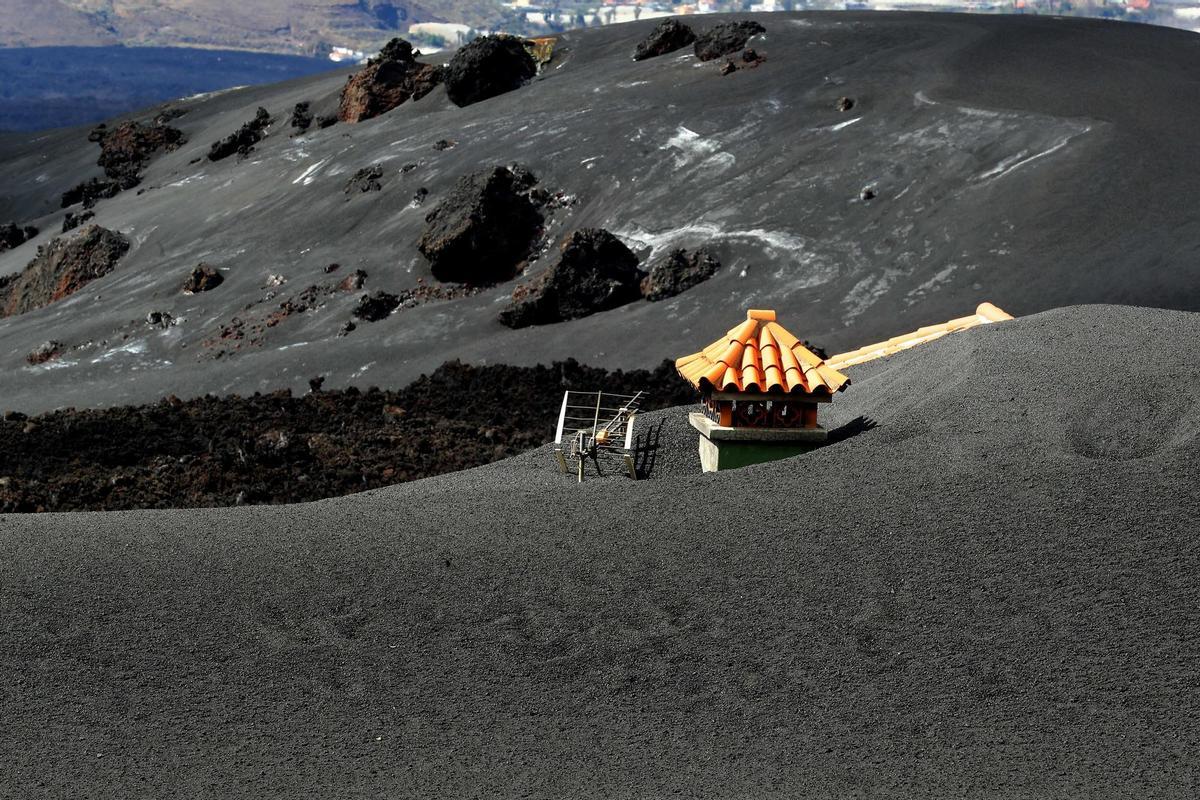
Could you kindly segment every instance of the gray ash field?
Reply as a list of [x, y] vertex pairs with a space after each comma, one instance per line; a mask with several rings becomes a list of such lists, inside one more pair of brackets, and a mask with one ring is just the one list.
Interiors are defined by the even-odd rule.
[[683, 408], [652, 413], [663, 443], [648, 481], [592, 480], [580, 485], [555, 472], [546, 449], [460, 473], [309, 505], [202, 511], [0, 517], [0, 757], [4, 797], [942, 797], [1192, 797], [1197, 779], [1200, 661], [1196, 659], [1200, 433], [1200, 314], [1081, 306], [969, 331], [860, 369], [825, 421], [863, 432], [803, 457], [702, 476]]
[[[202, 441], [223, 400], [170, 398], [237, 392], [248, 419], [319, 414], [338, 398], [373, 415], [342, 471], [375, 487], [394, 439], [369, 431], [404, 397], [433, 444], [491, 426], [506, 397], [559, 396], [553, 371], [515, 369], [570, 358], [635, 378], [718, 337], [752, 308], [776, 308], [787, 328], [834, 353], [965, 314], [986, 299], [1018, 315], [847, 370], [853, 383], [820, 413], [833, 442], [804, 456], [703, 475], [685, 405], [645, 413], [638, 424], [657, 439], [643, 479], [562, 476], [547, 446], [472, 469], [300, 505], [0, 516], [0, 798], [664, 797], [1195, 797], [1200, 779], [1200, 543], [1200, 225], [1193, 151], [1200, 120], [1200, 38], [1180, 31], [1072, 20], [895, 14], [755, 15], [767, 31], [731, 69], [681, 52], [632, 61], [652, 22], [563, 35], [539, 76], [522, 89], [459, 109], [401, 47], [374, 72], [398, 74], [397, 93], [423, 97], [363, 123], [327, 125], [346, 74], [226, 93], [136, 114], [137, 125], [0, 138], [0, 240], [0, 407], [32, 414], [67, 405], [104, 411], [4, 420], [6, 441], [42, 435], [57, 459], [80, 418], [99, 436], [109, 418]], [[446, 256], [461, 207], [426, 225], [429, 211], [478, 189], [481, 212], [512, 211], [510, 233], [543, 214], [539, 249], [500, 282], [467, 286], [437, 281], [468, 264]], [[69, 240], [49, 247], [64, 218], [60, 195], [99, 175], [100, 142], [108, 168], [75, 199], [113, 193]], [[598, 271], [585, 292], [573, 280], [603, 251], [626, 277], [618, 294]], [[528, 418], [492, 457], [538, 434], [537, 403], [520, 401]], [[676, 247], [676, 272], [629, 281]], [[475, 406], [455, 410], [442, 386], [472, 386]], [[213, 463], [238, 452], [241, 431], [225, 430]], [[521, 323], [568, 320], [513, 329], [500, 322], [515, 298]], [[313, 123], [292, 136], [291, 114]], [[187, 432], [168, 422], [194, 413]]]
[[[1200, 310], [1200, 225], [1190, 200], [1200, 194], [1192, 144], [1200, 123], [1200, 38], [1181, 31], [1095, 21], [941, 15], [840, 14], [756, 15], [768, 32], [750, 43], [766, 61], [728, 76], [684, 50], [637, 63], [631, 56], [653, 21], [564, 34], [537, 80], [517, 91], [458, 109], [442, 88], [369, 121], [292, 134], [288, 118], [297, 103], [309, 102], [313, 114], [332, 114], [348, 72], [173, 104], [188, 144], [151, 160], [140, 186], [96, 205], [94, 222], [129, 237], [131, 249], [112, 273], [64, 302], [0, 322], [3, 404], [21, 411], [156, 401], [160, 396], [303, 389], [309, 377], [324, 375], [328, 386], [400, 386], [454, 357], [473, 363], [537, 364], [570, 357], [598, 367], [650, 367], [717, 337], [750, 306], [784, 308], [802, 335], [837, 351], [959, 315], [986, 298], [1019, 315], [1073, 303], [1106, 302]], [[231, 349], [221, 339], [238, 321], [250, 326], [308, 287], [329, 284], [328, 264], [367, 272], [364, 292], [402, 292], [432, 278], [417, 245], [427, 216], [463, 174], [518, 162], [530, 168], [543, 189], [575, 200], [547, 214], [542, 254], [526, 266], [526, 275], [462, 297], [450, 292], [339, 337], [361, 293], [342, 292]], [[663, 303], [638, 302], [563, 324], [510, 330], [496, 320], [518, 282], [549, 269], [559, 241], [585, 226], [610, 229], [648, 263], [674, 246], [713, 248], [723, 265], [711, 279]], [[60, 194], [100, 171], [85, 129], [0, 139], [0, 220], [41, 227], [42, 235], [0, 256], [0, 275], [18, 273], [61, 227]], [[276, 121], [247, 157], [207, 162], [208, 147], [252, 119], [261, 105]], [[202, 261], [222, 271], [224, 286], [198, 296], [179, 293], [186, 276]], [[345, 191], [353, 175], [380, 164], [379, 191]], [[53, 363], [29, 365], [25, 356], [49, 340], [67, 348]], [[177, 324], [150, 329], [143, 320], [165, 311]]]

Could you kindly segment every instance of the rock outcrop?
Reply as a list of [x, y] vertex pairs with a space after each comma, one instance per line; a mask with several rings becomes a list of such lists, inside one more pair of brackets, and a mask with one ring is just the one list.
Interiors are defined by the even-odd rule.
[[673, 18], [664, 20], [642, 41], [637, 46], [633, 57], [635, 61], [645, 60], [682, 49], [696, 40], [696, 35], [692, 29], [678, 20]]
[[267, 129], [271, 126], [273, 119], [265, 108], [259, 107], [254, 119], [244, 124], [239, 130], [222, 140], [213, 144], [207, 156], [210, 161], [216, 162], [234, 155], [245, 156], [266, 136]]
[[349, 78], [342, 91], [338, 116], [341, 121], [356, 123], [373, 118], [392, 110], [410, 99], [418, 100], [428, 94], [442, 82], [443, 68], [437, 65], [424, 64], [417, 61], [411, 44], [401, 38], [395, 38], [385, 46], [378, 56], [370, 61], [364, 68]]
[[217, 269], [207, 264], [201, 264], [193, 269], [184, 283], [182, 290], [185, 294], [194, 294], [209, 291], [223, 284], [224, 278]]
[[703, 248], [690, 252], [684, 249], [678, 248], [671, 251], [653, 265], [649, 273], [641, 283], [642, 294], [648, 301], [658, 301], [678, 295], [712, 277], [720, 267], [720, 263], [708, 250]]
[[102, 150], [98, 165], [102, 167], [107, 178], [119, 182], [124, 190], [140, 184], [142, 170], [154, 155], [161, 151], [170, 152], [187, 143], [182, 131], [164, 124], [143, 125], [135, 121], [125, 123], [111, 130], [102, 127], [94, 130], [91, 138], [97, 138]]
[[166, 124], [173, 116], [163, 115], [147, 126], [133, 120], [110, 130], [102, 123], [89, 133], [89, 141], [100, 144], [101, 154], [96, 164], [104, 169], [105, 179], [94, 178], [70, 189], [62, 195], [61, 206], [65, 208], [81, 202], [85, 208], [92, 208], [99, 200], [113, 197], [121, 191], [133, 188], [140, 184], [142, 171], [154, 156], [160, 152], [172, 152], [187, 142], [181, 131]]
[[20, 314], [48, 305], [71, 295], [91, 282], [111, 272], [130, 247], [129, 239], [120, 234], [95, 225], [89, 225], [73, 236], [55, 239], [48, 246], [40, 248], [36, 257], [23, 272], [0, 282], [0, 317]]
[[562, 243], [560, 260], [549, 270], [533, 282], [518, 287], [513, 296], [513, 305], [501, 312], [500, 321], [510, 327], [517, 328], [576, 319], [632, 302], [641, 296], [640, 284], [645, 274], [639, 269], [637, 256], [612, 234], [604, 229], [583, 229], [573, 233]]
[[767, 32], [765, 27], [751, 19], [720, 24], [699, 35], [694, 41], [694, 53], [702, 61], [710, 61], [744, 49], [750, 37]]
[[507, 34], [479, 37], [457, 51], [446, 68], [445, 77], [447, 95], [455, 105], [463, 107], [518, 89], [532, 79], [537, 74], [537, 65], [525, 46], [524, 40]]
[[542, 215], [528, 196], [528, 189], [536, 179], [526, 169], [497, 167], [479, 171], [460, 178], [440, 205], [426, 216], [426, 227], [417, 244], [419, 250], [430, 263], [434, 277], [441, 281], [486, 285], [510, 279], [530, 253], [543, 221]]
[[0, 252], [16, 248], [38, 235], [38, 228], [31, 226], [20, 226], [14, 223], [8, 223], [0, 226]]

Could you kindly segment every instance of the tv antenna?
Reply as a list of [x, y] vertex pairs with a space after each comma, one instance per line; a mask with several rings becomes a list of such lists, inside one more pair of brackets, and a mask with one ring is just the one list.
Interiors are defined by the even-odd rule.
[[619, 459], [631, 479], [638, 480], [634, 457], [634, 426], [637, 414], [646, 394], [640, 391], [633, 395], [624, 395], [600, 391], [569, 391], [565, 392], [557, 426], [554, 451], [562, 472], [569, 475], [573, 468], [579, 482], [583, 481], [585, 462], [590, 460], [595, 464], [598, 474], [602, 475], [601, 460]]

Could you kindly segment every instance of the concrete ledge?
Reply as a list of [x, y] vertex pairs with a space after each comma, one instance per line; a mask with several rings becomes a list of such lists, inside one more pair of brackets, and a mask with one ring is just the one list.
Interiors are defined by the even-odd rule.
[[724, 441], [735, 441], [773, 443], [824, 443], [827, 439], [827, 431], [819, 426], [815, 428], [749, 428], [723, 427], [714, 422], [701, 412], [689, 412], [689, 421], [703, 436], [715, 442]]

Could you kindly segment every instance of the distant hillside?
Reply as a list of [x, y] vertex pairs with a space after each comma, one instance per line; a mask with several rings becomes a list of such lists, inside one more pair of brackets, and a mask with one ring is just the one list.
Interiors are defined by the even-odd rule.
[[147, 46], [178, 46], [233, 49], [283, 53], [317, 54], [332, 46], [351, 46], [361, 49], [374, 49], [413, 22], [447, 20], [484, 27], [499, 20], [502, 6], [495, 0], [310, 0], [255, 0], [249, 3], [238, 0], [0, 0], [0, 47], [120, 44]]
[[88, 124], [163, 101], [236, 86], [271, 83], [330, 70], [336, 66], [324, 59], [283, 55], [177, 48], [57, 47], [0, 50], [0, 130], [34, 130]]

